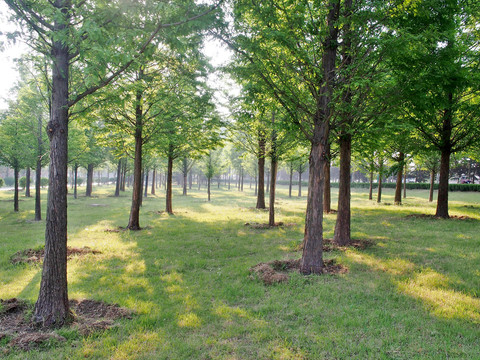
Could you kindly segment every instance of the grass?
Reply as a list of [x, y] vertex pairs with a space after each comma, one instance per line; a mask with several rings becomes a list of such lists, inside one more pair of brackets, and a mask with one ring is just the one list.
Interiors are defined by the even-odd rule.
[[[212, 202], [206, 203], [206, 193], [194, 190], [186, 197], [180, 196], [180, 189], [174, 189], [174, 216], [158, 212], [164, 209], [164, 194], [145, 198], [141, 213], [141, 225], [147, 228], [139, 232], [104, 232], [128, 224], [130, 193], [118, 198], [111, 197], [113, 187], [94, 188], [95, 198], [69, 198], [69, 246], [88, 246], [103, 253], [69, 260], [69, 296], [73, 299], [89, 298], [118, 304], [136, 311], [133, 320], [121, 320], [120, 326], [85, 338], [68, 329], [58, 330], [68, 342], [25, 353], [10, 351], [6, 359], [371, 359], [474, 359], [480, 357], [480, 193], [450, 193], [450, 215], [468, 216], [472, 219], [437, 220], [426, 218], [407, 218], [408, 214], [434, 213], [435, 205], [427, 202], [428, 192], [420, 190], [410, 191], [402, 206], [393, 206], [393, 190], [383, 190], [383, 205], [369, 201], [366, 191], [356, 190], [352, 193], [352, 237], [374, 240], [376, 245], [365, 250], [325, 253], [326, 258], [333, 258], [350, 269], [348, 273], [339, 275], [311, 276], [292, 274], [289, 283], [267, 287], [250, 276], [249, 268], [260, 262], [301, 257], [294, 250], [303, 237], [304, 214], [306, 198], [288, 198], [286, 188], [279, 188], [276, 220], [299, 225], [291, 227], [262, 230], [245, 227], [244, 222], [267, 222], [268, 213], [252, 209], [256, 201], [250, 188], [243, 192], [213, 189]], [[0, 298], [18, 297], [33, 303], [38, 295], [41, 267], [37, 265], [12, 265], [8, 260], [17, 251], [41, 246], [44, 240], [44, 222], [33, 223], [33, 200], [23, 198], [19, 214], [12, 213], [11, 192], [0, 192], [0, 225], [3, 231], [0, 246]], [[327, 215], [324, 220], [325, 237], [332, 237], [336, 215]]]

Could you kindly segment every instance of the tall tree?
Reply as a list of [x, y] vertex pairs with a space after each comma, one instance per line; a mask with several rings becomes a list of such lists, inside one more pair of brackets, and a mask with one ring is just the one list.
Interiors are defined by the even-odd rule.
[[[173, 4], [171, 11], [165, 11], [165, 5], [150, 1], [136, 3], [91, 1], [73, 0], [38, 1], [26, 2], [22, 0], [6, 0], [7, 5], [11, 8], [19, 22], [32, 33], [29, 43], [37, 50], [52, 58], [52, 86], [51, 115], [47, 130], [50, 142], [50, 165], [45, 244], [45, 253], [39, 297], [35, 305], [33, 321], [44, 326], [61, 326], [72, 318], [68, 301], [66, 257], [67, 245], [67, 147], [69, 110], [89, 95], [108, 84], [132, 64], [136, 58], [146, 51], [149, 45], [162, 29], [172, 26], [170, 20], [185, 12], [183, 8], [176, 8]], [[74, 88], [69, 88], [71, 69], [75, 66], [82, 69], [82, 81]], [[189, 11], [193, 9], [203, 11], [206, 7], [190, 4]], [[176, 24], [186, 23], [189, 19], [172, 21]], [[124, 31], [117, 31], [125, 28], [123, 24], [132, 24]], [[159, 14], [168, 14], [168, 18], [159, 18]], [[139, 45], [132, 48], [132, 44]]]

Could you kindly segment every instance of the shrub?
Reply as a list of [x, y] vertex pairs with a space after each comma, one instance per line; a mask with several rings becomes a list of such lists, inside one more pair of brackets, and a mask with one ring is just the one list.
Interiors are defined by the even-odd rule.
[[25, 189], [26, 185], [26, 177], [21, 177], [19, 180], [19, 186], [24, 189]]
[[40, 183], [41, 187], [44, 187], [48, 186], [48, 178], [41, 178], [41, 179]]
[[0, 178], [0, 187], [3, 187], [5, 184], [4, 180], [2, 179], [4, 178]]

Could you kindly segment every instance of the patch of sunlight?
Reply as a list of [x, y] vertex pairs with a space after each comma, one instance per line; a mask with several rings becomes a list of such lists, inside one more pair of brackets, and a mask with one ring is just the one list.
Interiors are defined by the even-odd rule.
[[464, 234], [458, 234], [457, 233], [456, 238], [461, 239], [471, 239], [472, 237], [468, 235]]
[[392, 224], [385, 220], [380, 223], [385, 226], [390, 227], [392, 226]]
[[166, 343], [165, 338], [159, 334], [159, 331], [153, 332], [148, 332], [144, 331], [142, 332], [137, 332], [129, 336], [129, 338], [124, 342], [117, 345], [115, 350], [110, 359], [115, 360], [146, 358], [147, 353], [153, 355], [156, 348], [166, 348]]
[[125, 271], [128, 273], [139, 273], [137, 274], [144, 273], [146, 270], [146, 265], [144, 259], [136, 261], [132, 261], [125, 267]]
[[225, 304], [221, 304], [215, 308], [215, 313], [220, 316], [228, 320], [232, 320], [234, 316], [240, 317], [249, 318], [249, 314], [245, 310], [238, 307], [231, 307]]
[[237, 235], [238, 236], [246, 236], [247, 234], [246, 232], [242, 230], [238, 230]]
[[182, 275], [177, 272], [171, 272], [160, 277], [161, 280], [166, 282], [168, 283], [172, 283], [176, 282], [181, 283], [183, 282]]
[[405, 282], [399, 282], [397, 285], [400, 291], [422, 301], [428, 310], [435, 316], [450, 319], [459, 319], [472, 321], [476, 323], [480, 323], [480, 299], [472, 297], [460, 292], [448, 288], [449, 284], [449, 278], [431, 269], [426, 269], [415, 275], [415, 277]]
[[349, 251], [346, 253], [349, 258], [358, 263], [366, 265], [374, 269], [374, 270], [386, 272], [395, 275], [402, 275], [407, 274], [413, 271], [415, 267], [415, 264], [411, 262], [404, 259], [398, 258], [383, 260], [381, 260], [371, 255], [361, 253], [357, 253], [352, 251]]
[[293, 359], [297, 360], [306, 359], [306, 355], [302, 351], [302, 350], [291, 346], [284, 342], [281, 343], [277, 341], [274, 341], [269, 344], [270, 355], [269, 353], [269, 358], [277, 360], [284, 360]]
[[188, 313], [179, 315], [177, 323], [179, 327], [185, 327], [194, 328], [199, 327], [201, 326], [201, 322], [200, 318], [194, 313], [190, 312]]
[[259, 327], [263, 327], [267, 325], [266, 321], [262, 319], [258, 319], [253, 316], [246, 310], [239, 307], [235, 307], [229, 306], [224, 303], [222, 303], [216, 306], [215, 306], [214, 310], [215, 314], [223, 318], [228, 321], [232, 321], [236, 318], [241, 318], [246, 319], [252, 322], [255, 326]]
[[17, 297], [23, 291], [28, 287], [29, 287], [35, 275], [41, 271], [37, 268], [32, 268], [30, 269], [25, 269], [20, 275], [15, 277], [12, 282], [6, 283], [0, 282], [0, 290], [1, 298], [6, 298]]
[[179, 293], [183, 291], [183, 290], [180, 286], [176, 284], [172, 284], [172, 285], [166, 287], [166, 291], [171, 294], [175, 293]]
[[430, 247], [429, 248], [425, 248], [426, 251], [433, 252], [434, 253], [438, 251], [434, 248]]

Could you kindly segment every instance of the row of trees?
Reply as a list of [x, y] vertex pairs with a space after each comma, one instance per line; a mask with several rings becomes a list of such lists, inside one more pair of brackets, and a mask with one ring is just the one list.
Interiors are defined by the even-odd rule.
[[[79, 166], [87, 166], [89, 180], [102, 158], [101, 154], [107, 147], [117, 163], [117, 195], [124, 184], [127, 159], [133, 159], [133, 196], [127, 229], [141, 230], [139, 217], [142, 194], [142, 170], [145, 175], [160, 155], [167, 161], [166, 211], [172, 213], [172, 173], [175, 160], [181, 160], [184, 178], [193, 164], [187, 160], [203, 157], [208, 185], [217, 172], [221, 156], [214, 149], [224, 141], [227, 131], [236, 146], [230, 151], [244, 151], [257, 162], [253, 169], [257, 179], [257, 208], [265, 208], [264, 180], [266, 158], [270, 161], [269, 224], [274, 225], [275, 184], [278, 165], [283, 159], [302, 174], [303, 160], [308, 153], [309, 169], [307, 205], [301, 271], [306, 274], [323, 272], [323, 213], [330, 211], [330, 164], [338, 156], [340, 170], [338, 206], [334, 240], [339, 245], [350, 244], [350, 177], [353, 157], [373, 177], [374, 168], [383, 178], [387, 159], [394, 162], [397, 184], [401, 184], [406, 160], [415, 156], [425, 159], [440, 157], [439, 186], [436, 215], [447, 219], [449, 164], [451, 154], [474, 149], [479, 137], [479, 30], [478, 23], [479, 5], [466, 0], [388, 1], [371, 0], [271, 1], [256, 2], [239, 0], [208, 6], [185, 0], [169, 3], [146, 0], [142, 2], [113, 2], [73, 0], [37, 1], [6, 0], [15, 19], [22, 24], [23, 34], [34, 51], [22, 89], [30, 88], [34, 99], [30, 108], [26, 97], [20, 95], [9, 113], [2, 117], [5, 136], [19, 160], [7, 164], [15, 169], [34, 167], [24, 159], [36, 159], [37, 175], [46, 157], [46, 132], [50, 146], [45, 255], [39, 295], [32, 320], [45, 326], [60, 326], [71, 319], [68, 303], [66, 267], [67, 219], [67, 170], [70, 163], [76, 175]], [[207, 81], [210, 66], [200, 50], [205, 35], [219, 39], [235, 53], [233, 60], [225, 69], [242, 87], [242, 96], [231, 101], [232, 124], [226, 125], [216, 112], [212, 90]], [[36, 145], [30, 146], [17, 124], [28, 118], [36, 132]], [[402, 203], [398, 185], [394, 202]], [[240, 178], [246, 169], [239, 165]]]

